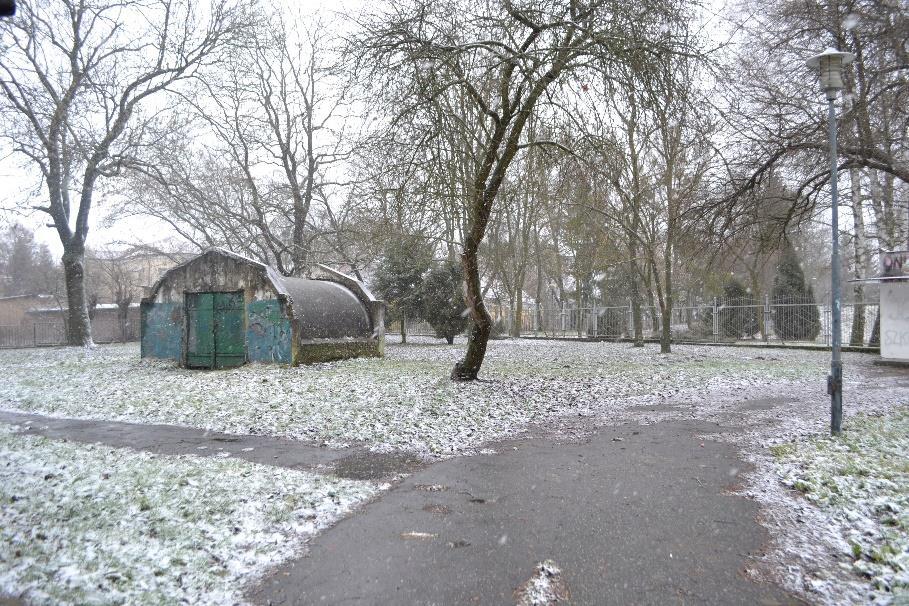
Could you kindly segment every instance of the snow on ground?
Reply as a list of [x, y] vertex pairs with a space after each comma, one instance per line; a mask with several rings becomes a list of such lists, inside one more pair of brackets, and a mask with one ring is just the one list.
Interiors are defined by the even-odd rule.
[[225, 459], [159, 456], [96, 445], [79, 445], [16, 433], [13, 427], [0, 425], [0, 595], [18, 595], [35, 604], [235, 604], [242, 600], [241, 587], [275, 565], [300, 553], [305, 539], [379, 491], [382, 486]]
[[[228, 432], [277, 435], [338, 445], [357, 440], [377, 450], [402, 449], [438, 455], [478, 452], [484, 443], [519, 432], [530, 423], [558, 428], [559, 420], [586, 415], [608, 424], [697, 419], [719, 424], [711, 438], [733, 442], [753, 468], [739, 492], [762, 503], [763, 521], [773, 539], [766, 561], [788, 588], [820, 603], [864, 602], [869, 585], [855, 575], [851, 547], [832, 509], [821, 508], [781, 483], [772, 449], [796, 440], [799, 444], [828, 432], [829, 398], [825, 391], [830, 353], [820, 351], [674, 345], [672, 355], [663, 356], [651, 345], [642, 349], [625, 344], [529, 340], [491, 341], [481, 376], [485, 381], [462, 385], [447, 379], [452, 365], [463, 355], [464, 344], [450, 346], [425, 338], [404, 346], [389, 344], [385, 359], [361, 359], [294, 368], [254, 365], [229, 370], [205, 372], [182, 369], [167, 363], [140, 361], [136, 345], [0, 352], [6, 376], [0, 387], [0, 408], [74, 417], [177, 424]], [[883, 415], [909, 406], [909, 385], [893, 371], [882, 371], [872, 365], [872, 355], [844, 353], [844, 426], [847, 431], [866, 414]]]
[[570, 591], [562, 576], [562, 570], [551, 560], [546, 560], [537, 565], [534, 575], [515, 591], [516, 606], [558, 606], [558, 604], [570, 602]]
[[[840, 554], [836, 565], [839, 570], [851, 571], [868, 579], [868, 583], [847, 583], [854, 601], [909, 604], [909, 409], [903, 409], [892, 414], [883, 416], [861, 416], [853, 420], [839, 437], [823, 437], [782, 444], [771, 448], [782, 483], [804, 495], [804, 499], [821, 510], [829, 523], [827, 541], [829, 549]], [[822, 593], [844, 599], [831, 575], [808, 579]], [[798, 552], [803, 553], [806, 547], [798, 546]]]
[[564, 414], [616, 416], [638, 398], [665, 398], [680, 392], [696, 394], [715, 387], [734, 393], [788, 385], [823, 376], [821, 357], [808, 352], [759, 353], [735, 348], [681, 347], [670, 357], [655, 356], [653, 348], [636, 349], [624, 344], [526, 341], [492, 341], [481, 376], [488, 381], [458, 385], [447, 378], [464, 347], [430, 344], [389, 346], [385, 359], [361, 359], [293, 368], [270, 365], [249, 365], [235, 369], [208, 372], [182, 369], [172, 364], [140, 361], [136, 345], [4, 351], [0, 355], [6, 377], [0, 388], [0, 408], [60, 416], [185, 425], [234, 433], [264, 434], [336, 443], [363, 442], [378, 450], [401, 449], [441, 455], [462, 452], [536, 422]]

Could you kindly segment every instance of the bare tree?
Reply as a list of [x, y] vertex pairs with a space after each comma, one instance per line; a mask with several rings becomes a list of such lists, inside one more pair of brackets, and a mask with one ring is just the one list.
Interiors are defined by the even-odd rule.
[[[130, 205], [135, 211], [162, 219], [199, 247], [225, 246], [275, 266], [284, 275], [303, 275], [308, 269], [315, 241], [324, 233], [316, 219], [336, 220], [330, 199], [337, 184], [330, 173], [333, 166], [348, 159], [354, 135], [348, 132], [348, 114], [354, 101], [325, 23], [315, 22], [300, 28], [285, 27], [287, 15], [275, 11], [263, 17], [259, 27], [249, 31], [241, 46], [219, 70], [212, 70], [203, 78], [206, 93], [184, 101], [192, 107], [193, 123], [180, 131], [177, 141], [163, 139], [157, 147], [155, 163], [130, 183]], [[324, 207], [324, 217], [315, 211]]]
[[[399, 121], [419, 115], [434, 97], [450, 89], [460, 90], [473, 111], [449, 113], [447, 125], [471, 134], [476, 163], [464, 204], [467, 221], [461, 257], [466, 281], [466, 301], [473, 324], [465, 357], [455, 365], [451, 375], [454, 380], [476, 380], [483, 361], [492, 324], [484, 304], [478, 254], [508, 170], [520, 149], [545, 142], [528, 139], [525, 129], [531, 116], [551, 100], [551, 95], [569, 74], [595, 68], [605, 70], [617, 62], [645, 66], [654, 54], [678, 50], [681, 41], [662, 35], [661, 25], [678, 18], [679, 6], [658, 0], [644, 1], [644, 5], [602, 1], [582, 2], [487, 3], [472, 0], [435, 2], [417, 1], [396, 4], [390, 11], [365, 24], [357, 44], [365, 60], [374, 66], [374, 83], [393, 93], [402, 90], [388, 85], [390, 79], [403, 80], [413, 85], [399, 101], [403, 107], [394, 118]], [[426, 86], [425, 72], [432, 72], [431, 88]], [[596, 66], [589, 60], [596, 55], [602, 59]]]
[[2, 35], [0, 88], [6, 122], [2, 133], [14, 151], [38, 170], [48, 194], [45, 202], [35, 208], [48, 214], [64, 248], [62, 260], [68, 301], [67, 344], [92, 345], [92, 341], [84, 279], [84, 257], [94, 195], [103, 178], [117, 175], [136, 163], [147, 140], [147, 134], [160, 109], [147, 103], [204, 68], [241, 25], [242, 10], [221, 0], [201, 11], [194, 2], [179, 0], [123, 0], [99, 1], [77, 0], [34, 0], [21, 3], [15, 17], [0, 24]]

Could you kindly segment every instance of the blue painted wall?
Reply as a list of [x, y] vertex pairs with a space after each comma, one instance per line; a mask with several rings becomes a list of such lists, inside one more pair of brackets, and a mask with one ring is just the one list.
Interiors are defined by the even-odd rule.
[[[247, 306], [246, 343], [248, 360], [252, 362], [263, 362], [291, 364], [291, 351], [292, 332], [290, 322], [284, 312], [281, 302], [277, 300], [252, 301]], [[168, 303], [143, 303], [141, 310], [142, 325], [141, 340], [141, 357], [182, 360], [184, 310], [182, 304]]]
[[247, 306], [247, 330], [246, 335], [248, 360], [252, 362], [273, 362], [291, 364], [291, 344], [292, 338], [291, 325], [284, 312], [281, 302], [277, 300], [252, 301]]
[[143, 303], [141, 307], [141, 357], [181, 360], [182, 355], [183, 309], [182, 304], [168, 303], [155, 303], [149, 304]]

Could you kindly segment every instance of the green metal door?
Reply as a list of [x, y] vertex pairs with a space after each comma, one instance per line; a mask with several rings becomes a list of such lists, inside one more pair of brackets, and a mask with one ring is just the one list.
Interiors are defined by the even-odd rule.
[[215, 347], [214, 342], [214, 293], [187, 293], [186, 297], [187, 329], [187, 346], [186, 363], [187, 367], [212, 368], [214, 364]]
[[214, 333], [215, 353], [214, 368], [226, 368], [239, 366], [245, 363], [244, 299], [242, 292], [232, 292], [214, 293]]
[[187, 293], [186, 298], [187, 322], [187, 348], [186, 363], [188, 367], [201, 368], [224, 368], [242, 365], [245, 361], [245, 340], [243, 292], [206, 292], [204, 293]]

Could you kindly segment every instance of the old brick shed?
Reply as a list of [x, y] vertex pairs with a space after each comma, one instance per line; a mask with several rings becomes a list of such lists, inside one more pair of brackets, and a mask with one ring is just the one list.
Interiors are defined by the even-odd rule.
[[384, 303], [376, 299], [361, 282], [324, 266], [319, 266], [322, 275], [317, 278], [285, 277], [269, 266], [216, 247], [170, 270], [157, 281], [141, 305], [141, 357], [146, 358], [173, 359], [185, 366], [197, 368], [221, 368], [241, 365], [247, 362], [271, 362], [297, 365], [360, 356], [382, 356], [384, 349]]

